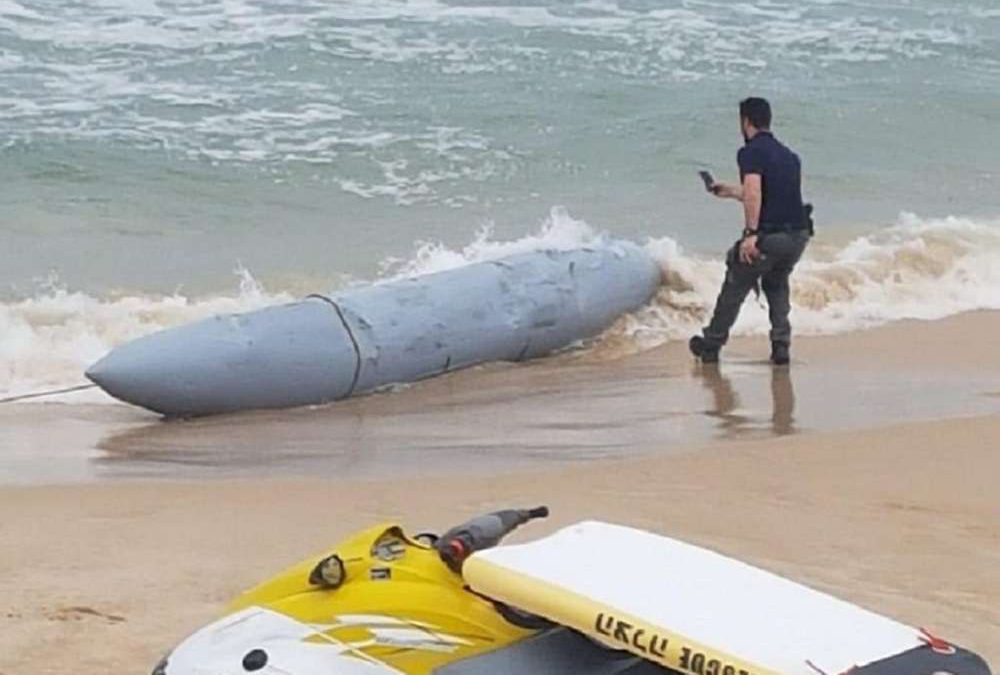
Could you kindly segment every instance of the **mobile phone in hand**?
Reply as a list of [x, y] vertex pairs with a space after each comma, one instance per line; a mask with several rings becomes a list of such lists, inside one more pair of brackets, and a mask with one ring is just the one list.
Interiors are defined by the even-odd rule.
[[715, 185], [715, 181], [712, 175], [707, 171], [703, 170], [699, 171], [699, 175], [704, 183], [707, 192], [713, 192], [713, 186]]

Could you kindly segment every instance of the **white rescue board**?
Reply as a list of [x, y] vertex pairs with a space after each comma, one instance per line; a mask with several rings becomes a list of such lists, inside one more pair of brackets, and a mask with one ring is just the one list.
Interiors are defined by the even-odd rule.
[[922, 631], [731, 558], [680, 541], [621, 526], [588, 520], [524, 545], [507, 545], [475, 553], [464, 563], [463, 576], [475, 592], [575, 629], [613, 648], [626, 650], [677, 671], [702, 675], [835, 675], [927, 644]]

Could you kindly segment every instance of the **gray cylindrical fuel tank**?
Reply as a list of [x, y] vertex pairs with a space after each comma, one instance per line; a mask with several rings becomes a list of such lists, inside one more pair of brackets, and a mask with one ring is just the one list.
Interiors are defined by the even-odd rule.
[[619, 316], [648, 302], [660, 283], [660, 268], [643, 249], [626, 242], [608, 242], [592, 248], [528, 253], [415, 278], [384, 283], [243, 314], [222, 316], [149, 335], [114, 349], [87, 371], [87, 376], [114, 397], [169, 416], [192, 416], [265, 408], [281, 408], [332, 401], [394, 383], [409, 382], [486, 361], [531, 359], [599, 333]]

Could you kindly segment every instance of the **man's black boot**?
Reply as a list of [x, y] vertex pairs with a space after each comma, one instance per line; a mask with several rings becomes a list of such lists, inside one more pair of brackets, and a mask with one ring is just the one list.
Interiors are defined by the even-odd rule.
[[789, 346], [787, 343], [779, 342], [772, 342], [771, 361], [774, 365], [787, 365], [790, 361], [790, 355]]
[[692, 354], [704, 363], [718, 363], [720, 348], [709, 346], [702, 336], [696, 335], [691, 338], [689, 342], [689, 348]]

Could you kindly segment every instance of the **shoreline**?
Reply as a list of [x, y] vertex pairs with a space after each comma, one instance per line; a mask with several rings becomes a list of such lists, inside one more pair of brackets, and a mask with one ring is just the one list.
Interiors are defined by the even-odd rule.
[[921, 420], [984, 415], [1000, 411], [1000, 365], [991, 336], [1000, 335], [1000, 312], [973, 312], [938, 321], [904, 321], [857, 333], [796, 339], [791, 368], [774, 368], [766, 362], [767, 338], [738, 338], [725, 350], [720, 367], [694, 364], [684, 345], [676, 342], [635, 354], [633, 344], [606, 339], [593, 347], [521, 364], [488, 364], [375, 394], [321, 406], [165, 422], [149, 412], [121, 404], [26, 403], [0, 406], [0, 485], [63, 484], [157, 479], [178, 480], [318, 477], [348, 481], [392, 477], [400, 473], [419, 475], [496, 473], [618, 458], [684, 454], [708, 443], [871, 428]]

